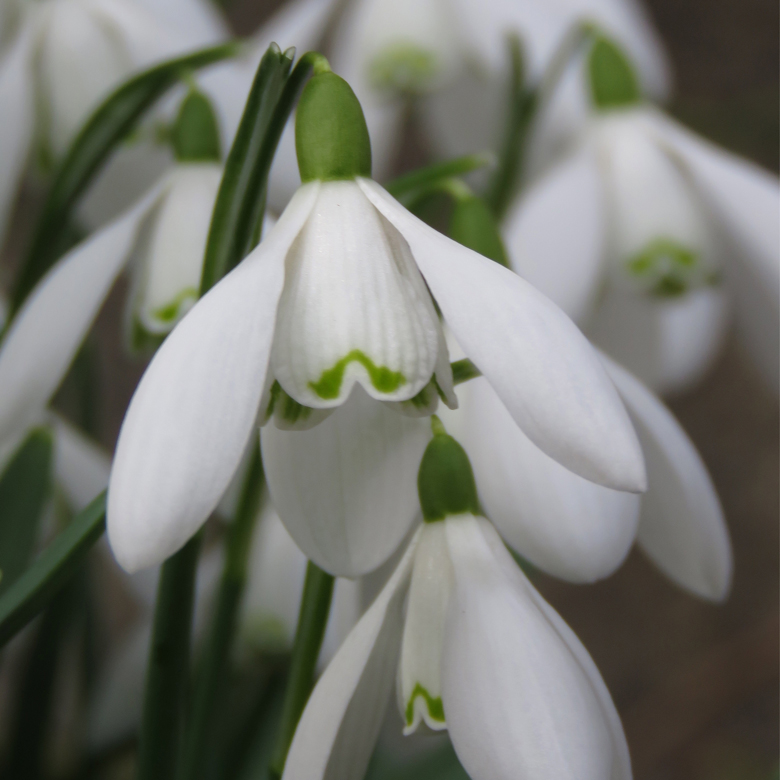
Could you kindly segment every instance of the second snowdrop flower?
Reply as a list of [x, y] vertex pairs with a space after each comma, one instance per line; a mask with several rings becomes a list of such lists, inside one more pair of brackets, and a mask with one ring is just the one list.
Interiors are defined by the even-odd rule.
[[489, 522], [481, 516], [473, 474], [465, 451], [433, 421], [437, 431], [423, 457], [419, 474], [419, 499], [425, 521], [387, 584], [345, 641], [313, 691], [296, 731], [284, 769], [283, 780], [358, 780], [364, 776], [394, 682], [405, 735], [423, 728], [448, 731], [460, 762], [473, 780], [544, 780], [630, 780], [630, 759], [618, 715], [595, 665], [575, 636], [524, 576]]
[[35, 421], [59, 385], [119, 274], [130, 265], [133, 276], [132, 292], [126, 309], [130, 345], [137, 349], [157, 345], [195, 301], [199, 287], [204, 250], [212, 212], [222, 173], [215, 118], [204, 95], [194, 91], [185, 99], [174, 128], [174, 144], [179, 162], [137, 204], [113, 221], [88, 237], [63, 257], [38, 284], [12, 322], [0, 350], [0, 437]]
[[[296, 128], [299, 165], [304, 183], [265, 240], [193, 308], [154, 358], [131, 403], [121, 431], [109, 492], [108, 531], [117, 558], [129, 571], [151, 565], [179, 549], [215, 507], [235, 471], [255, 424], [272, 413], [281, 427], [312, 426], [344, 403], [357, 383], [374, 401], [389, 403], [402, 413], [416, 415], [433, 412], [439, 397], [455, 406], [448, 352], [432, 297], [462, 346], [503, 399], [514, 418], [532, 440], [566, 466], [597, 481], [628, 490], [644, 490], [644, 467], [636, 436], [613, 387], [584, 337], [565, 315], [516, 275], [450, 240], [419, 221], [370, 178], [370, 143], [361, 107], [347, 83], [322, 65], [304, 90], [297, 112]], [[377, 567], [394, 549], [371, 557]], [[369, 570], [356, 565], [350, 577]]]

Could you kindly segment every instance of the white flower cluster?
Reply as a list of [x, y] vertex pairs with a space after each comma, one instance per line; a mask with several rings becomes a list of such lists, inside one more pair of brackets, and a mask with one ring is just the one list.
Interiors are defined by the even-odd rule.
[[[590, 583], [613, 574], [636, 542], [673, 582], [701, 598], [720, 601], [730, 588], [732, 558], [723, 512], [704, 464], [680, 425], [656, 395], [692, 386], [713, 364], [732, 312], [747, 346], [770, 382], [777, 384], [780, 310], [780, 190], [776, 177], [692, 134], [649, 103], [668, 96], [671, 78], [663, 49], [635, 0], [292, 0], [246, 44], [240, 58], [194, 74], [118, 149], [78, 211], [92, 231], [54, 264], [15, 311], [0, 343], [0, 451], [4, 465], [35, 426], [54, 425], [58, 479], [76, 511], [107, 485], [107, 540], [120, 567], [132, 574], [157, 566], [181, 549], [215, 513], [230, 518], [231, 494], [259, 440], [267, 488], [253, 539], [239, 637], [244, 648], [288, 650], [293, 642], [307, 559], [339, 579], [318, 680], [297, 726], [282, 780], [362, 780], [395, 689], [403, 733], [446, 729], [461, 763], [473, 780], [629, 780], [628, 746], [613, 701], [587, 651], [518, 565], [510, 550], [538, 570], [574, 583]], [[118, 84], [152, 64], [229, 38], [227, 24], [206, 0], [0, 0], [0, 236], [11, 232], [19, 186], [32, 172], [45, 177], [65, 159], [85, 120]], [[201, 298], [204, 254], [226, 162], [260, 59], [271, 41], [303, 51], [326, 44], [332, 70], [315, 69], [283, 134], [269, 179], [267, 199], [279, 218], [265, 217], [260, 243]], [[507, 202], [493, 215], [506, 248], [506, 266], [433, 228], [385, 189], [412, 104], [440, 158], [503, 147], [502, 127], [525, 133]], [[112, 288], [126, 268], [131, 275], [125, 315], [127, 348], [154, 355], [126, 411], [111, 467], [48, 408]], [[143, 596], [145, 623], [106, 673], [92, 710], [91, 741], [102, 745], [134, 725], [146, 650], [152, 601]], [[539, 84], [529, 125], [512, 125], [505, 40], [519, 41], [526, 89]], [[189, 99], [205, 107], [208, 154], [177, 143]], [[464, 384], [455, 368], [466, 360], [474, 371]], [[480, 172], [457, 192], [486, 186]]]

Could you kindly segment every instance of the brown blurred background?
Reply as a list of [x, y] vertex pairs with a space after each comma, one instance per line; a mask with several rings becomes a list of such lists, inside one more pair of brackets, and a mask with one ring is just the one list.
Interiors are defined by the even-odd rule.
[[[705, 604], [675, 588], [636, 551], [616, 575], [599, 585], [575, 587], [540, 577], [541, 590], [580, 636], [601, 670], [621, 712], [631, 746], [637, 780], [767, 780], [776, 776], [778, 753], [778, 403], [733, 341], [710, 376], [696, 391], [671, 400], [670, 405], [698, 447], [714, 479], [726, 511], [736, 555], [733, 593], [724, 605]], [[778, 165], [778, 0], [648, 0], [648, 5], [670, 53], [678, 80], [673, 112], [697, 130], [775, 171]], [[123, 413], [142, 368], [116, 352], [123, 291], [115, 291], [100, 319], [97, 335], [104, 358], [101, 378], [107, 394], [99, 425], [104, 443], [112, 448]], [[229, 11], [237, 31], [247, 34], [281, 2], [277, 0], [235, 0]]]

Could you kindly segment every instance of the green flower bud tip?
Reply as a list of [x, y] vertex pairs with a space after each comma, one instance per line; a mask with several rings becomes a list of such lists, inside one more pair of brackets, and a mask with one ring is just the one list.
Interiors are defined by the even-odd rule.
[[449, 516], [468, 513], [481, 514], [472, 467], [464, 449], [454, 438], [447, 433], [438, 417], [434, 416], [430, 419], [434, 435], [424, 453], [418, 474], [418, 493], [425, 522], [434, 522], [442, 520]]
[[314, 67], [314, 75], [307, 84], [301, 96], [296, 113], [296, 150], [302, 183], [317, 180], [328, 181], [353, 179], [358, 176], [371, 177], [371, 151], [369, 135], [361, 106], [350, 86], [341, 78], [317, 62]]
[[176, 158], [181, 162], [220, 162], [221, 156], [219, 130], [217, 120], [209, 99], [200, 91], [193, 88], [182, 102], [179, 112], [171, 133], [171, 140]]
[[508, 257], [499, 230], [497, 222], [484, 200], [473, 195], [469, 197], [456, 200], [451, 217], [449, 233], [451, 238], [459, 243], [504, 266], [509, 267]]
[[637, 75], [628, 57], [616, 43], [602, 35], [595, 39], [590, 52], [588, 64], [591, 92], [594, 104], [600, 111], [626, 107], [640, 103], [641, 94]]

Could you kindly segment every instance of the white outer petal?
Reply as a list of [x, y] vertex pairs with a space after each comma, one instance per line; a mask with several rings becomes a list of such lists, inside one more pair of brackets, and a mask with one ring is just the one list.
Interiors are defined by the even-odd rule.
[[514, 423], [508, 412], [485, 379], [477, 378], [466, 384], [459, 392], [463, 411], [462, 442], [470, 456], [482, 505], [506, 542], [534, 565], [552, 575], [574, 582], [592, 582], [610, 575], [624, 560], [635, 539], [639, 522], [641, 496], [603, 487], [578, 476], [547, 456], [532, 443]]
[[570, 632], [564, 632], [511, 558], [491, 525], [483, 518], [449, 518], [447, 533], [456, 584], [450, 607], [443, 663], [443, 704], [453, 745], [466, 771], [476, 780], [548, 780], [627, 780], [631, 777], [625, 742], [615, 710], [587, 654]]
[[403, 602], [408, 586], [417, 538], [411, 542], [398, 567], [373, 604], [351, 632], [317, 683], [298, 724], [287, 759], [282, 780], [362, 780], [377, 738], [394, 682], [400, 647], [403, 622]]
[[605, 356], [604, 362], [624, 401], [634, 422], [645, 453], [649, 483], [648, 491], [642, 498], [642, 510], [638, 536], [640, 546], [665, 574], [678, 584], [701, 597], [717, 601], [725, 598], [730, 587], [733, 564], [728, 532], [718, 497], [706, 468], [694, 446], [670, 411], [636, 379]]
[[0, 135], [0, 242], [3, 238], [15, 201], [17, 189], [26, 165], [33, 134], [34, 116], [34, 93], [32, 63], [32, 55], [38, 25], [26, 24], [14, 43], [0, 59], [0, 114], [3, 118], [3, 126]]
[[284, 282], [284, 257], [306, 219], [316, 198], [317, 184], [302, 187], [267, 238], [236, 268], [203, 297], [171, 333], [153, 359], [131, 401], [120, 432], [108, 494], [108, 536], [117, 561], [130, 572], [159, 562], [180, 548], [214, 510], [238, 466], [257, 417], [268, 364], [278, 299]]
[[780, 187], [777, 177], [750, 162], [719, 148], [685, 129], [660, 113], [647, 112], [644, 117], [661, 142], [674, 150], [689, 169], [705, 201], [713, 213], [714, 220], [729, 236], [734, 245], [729, 257], [734, 265], [726, 264], [725, 270], [736, 297], [735, 315], [748, 347], [775, 388], [780, 380], [780, 202]]
[[416, 482], [420, 460], [431, 435], [428, 421], [403, 415], [370, 398], [359, 388], [355, 388], [349, 399], [322, 423], [306, 431], [281, 431], [272, 424], [265, 425], [261, 432], [264, 466], [271, 496], [282, 520], [293, 538], [306, 555], [325, 570], [340, 576], [355, 577], [376, 569], [397, 550], [419, 511]]
[[610, 287], [605, 292], [585, 330], [589, 337], [613, 358], [625, 366], [657, 393], [681, 392], [695, 385], [712, 366], [720, 353], [729, 325], [729, 309], [726, 292], [720, 288], [707, 288], [695, 290], [678, 299], [658, 299], [638, 294], [629, 290]]
[[75, 512], [81, 511], [108, 485], [111, 462], [107, 453], [95, 443], [58, 415], [52, 413], [51, 417], [54, 433], [54, 471], [58, 487], [62, 489]]
[[446, 322], [463, 349], [484, 374], [523, 431], [538, 446], [563, 465], [588, 479], [615, 488], [636, 492], [644, 490], [646, 482], [640, 446], [616, 392], [587, 340], [557, 307], [517, 275], [436, 232], [409, 213], [383, 189], [368, 179], [358, 179], [358, 183], [373, 203], [406, 239]]
[[593, 305], [604, 269], [602, 262], [605, 250], [605, 219], [602, 186], [596, 161], [586, 148], [558, 165], [532, 187], [515, 205], [506, 220], [504, 234], [513, 270], [549, 298], [576, 322], [580, 322]]
[[161, 192], [158, 185], [129, 211], [86, 239], [65, 255], [43, 278], [29, 296], [13, 321], [0, 349], [0, 436], [8, 435], [10, 431], [26, 426], [46, 406], [62, 380], [112, 285], [128, 260], [141, 222], [154, 206]]

